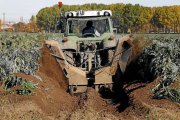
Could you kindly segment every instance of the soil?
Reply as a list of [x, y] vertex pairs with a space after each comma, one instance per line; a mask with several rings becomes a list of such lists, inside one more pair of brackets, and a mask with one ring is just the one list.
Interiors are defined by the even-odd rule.
[[176, 120], [180, 118], [180, 105], [171, 101], [167, 100], [158, 100], [152, 99], [151, 89], [156, 85], [157, 80], [147, 84], [145, 83], [139, 82], [131, 84], [125, 84], [122, 89], [121, 93], [106, 97], [101, 94], [97, 92], [92, 88], [88, 88], [87, 92], [80, 95], [75, 96], [71, 96], [66, 90], [67, 84], [62, 71], [55, 58], [50, 55], [48, 48], [44, 46], [42, 53], [42, 57], [40, 61], [40, 67], [38, 71], [33, 75], [26, 75], [22, 73], [18, 73], [17, 76], [24, 78], [38, 85], [36, 89], [31, 95], [25, 95], [9, 94], [0, 96], [0, 120], [21, 120], [28, 119], [56, 120], [54, 119], [61, 120], [118, 120], [145, 119], [167, 119]]

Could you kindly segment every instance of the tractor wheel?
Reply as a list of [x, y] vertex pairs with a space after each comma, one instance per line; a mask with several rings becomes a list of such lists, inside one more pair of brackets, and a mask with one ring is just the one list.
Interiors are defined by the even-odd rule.
[[112, 93], [113, 91], [113, 84], [108, 84], [108, 88]]
[[70, 86], [69, 87], [69, 91], [70, 95], [72, 95], [73, 97], [74, 93], [74, 86], [72, 85]]

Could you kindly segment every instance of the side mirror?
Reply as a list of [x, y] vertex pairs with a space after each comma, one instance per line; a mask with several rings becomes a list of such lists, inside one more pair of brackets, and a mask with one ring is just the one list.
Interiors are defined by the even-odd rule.
[[64, 23], [61, 19], [57, 24], [57, 30], [61, 30], [61, 33], [64, 33], [65, 31]]
[[120, 19], [121, 18], [117, 17], [113, 19], [113, 27], [115, 28], [119, 28], [120, 26]]
[[115, 34], [120, 33], [120, 20], [119, 16], [115, 18], [113, 18], [113, 31]]

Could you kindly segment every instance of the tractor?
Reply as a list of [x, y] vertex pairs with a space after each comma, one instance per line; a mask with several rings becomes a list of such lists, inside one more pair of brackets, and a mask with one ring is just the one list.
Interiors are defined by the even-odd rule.
[[[113, 24], [112, 19], [112, 10], [95, 10], [91, 11], [80, 10], [78, 11], [73, 11], [65, 12], [63, 16], [61, 13], [61, 18], [58, 23], [58, 27], [60, 31], [64, 33], [64, 38], [56, 41], [54, 40], [45, 41], [51, 51], [51, 55], [55, 57], [61, 68], [66, 78], [68, 85], [67, 89], [69, 93], [73, 94], [86, 92], [88, 87], [92, 87], [98, 91], [103, 88], [109, 89], [109, 90], [113, 91], [113, 85], [115, 84], [113, 81], [113, 76], [118, 72], [124, 73], [128, 62], [132, 53], [131, 37], [128, 35], [123, 37], [117, 38], [114, 32]], [[88, 25], [89, 20], [91, 22], [91, 26], [93, 30], [83, 32]]]

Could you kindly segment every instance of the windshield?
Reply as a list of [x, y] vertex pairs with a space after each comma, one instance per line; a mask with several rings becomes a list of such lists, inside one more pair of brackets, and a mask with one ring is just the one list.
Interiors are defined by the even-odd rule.
[[90, 19], [80, 18], [71, 18], [73, 19], [68, 19], [68, 25], [67, 30], [68, 28], [68, 34], [73, 34], [78, 36], [82, 36], [82, 32], [84, 28], [85, 28], [88, 21], [92, 21], [93, 22], [93, 26], [98, 33], [100, 33], [100, 35], [101, 35], [106, 32], [110, 32], [110, 26], [108, 18], [94, 18]]

